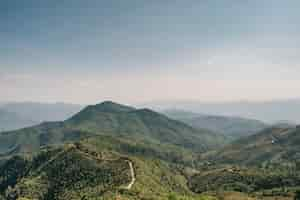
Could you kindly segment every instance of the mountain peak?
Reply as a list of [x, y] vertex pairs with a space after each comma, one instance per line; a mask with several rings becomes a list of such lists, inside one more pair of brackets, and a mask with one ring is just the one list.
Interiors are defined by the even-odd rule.
[[135, 109], [135, 108], [120, 104], [110, 101], [104, 101], [104, 102], [97, 104], [88, 106], [78, 113], [69, 119], [72, 121], [76, 120], [75, 121], [77, 122], [83, 120], [91, 119], [96, 118], [102, 113], [118, 113], [134, 111]]
[[143, 113], [151, 114], [162, 115], [150, 109], [146, 108], [143, 108], [141, 109], [136, 110], [136, 112]]
[[108, 100], [106, 101], [104, 101], [96, 105], [122, 105], [115, 102]]
[[134, 110], [135, 110], [135, 108], [128, 106], [124, 105], [111, 101], [104, 101], [104, 102], [97, 104], [93, 106], [89, 106], [91, 107], [98, 110], [98, 111], [107, 112], [128, 112]]

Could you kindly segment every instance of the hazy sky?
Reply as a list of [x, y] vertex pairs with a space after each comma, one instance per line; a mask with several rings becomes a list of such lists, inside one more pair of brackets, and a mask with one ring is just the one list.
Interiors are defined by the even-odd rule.
[[125, 103], [129, 103], [160, 100], [190, 100], [213, 101], [262, 100], [300, 97], [300, 0], [148, 0], [44, 0], [1, 0], [0, 8], [0, 101], [39, 101], [50, 102], [61, 101], [77, 103], [93, 103], [108, 99]]

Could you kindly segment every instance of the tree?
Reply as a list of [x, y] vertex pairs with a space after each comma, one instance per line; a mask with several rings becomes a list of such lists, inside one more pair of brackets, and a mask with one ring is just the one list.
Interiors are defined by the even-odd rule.
[[297, 191], [296, 191], [294, 200], [300, 200], [300, 190], [299, 190]]
[[177, 200], [177, 198], [175, 194], [171, 194], [168, 196], [168, 200]]

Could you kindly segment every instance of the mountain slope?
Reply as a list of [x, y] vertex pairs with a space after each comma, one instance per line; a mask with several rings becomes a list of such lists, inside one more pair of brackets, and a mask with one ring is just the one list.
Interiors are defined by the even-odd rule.
[[92, 135], [91, 133], [73, 129], [65, 126], [63, 122], [46, 122], [39, 125], [14, 131], [0, 133], [0, 155], [5, 156], [9, 156], [20, 153], [29, 153], [33, 152], [38, 151], [40, 147], [48, 145], [60, 145], [66, 142], [77, 141], [83, 138], [88, 137]]
[[12, 154], [26, 152], [32, 152], [39, 149], [40, 146], [57, 144], [61, 144], [68, 141], [76, 141], [94, 135], [107, 135], [130, 138], [137, 141], [145, 141], [157, 145], [161, 144], [175, 146], [178, 148], [184, 148], [199, 152], [203, 152], [223, 145], [225, 138], [221, 136], [206, 130], [200, 130], [194, 129], [180, 122], [171, 119], [147, 109], [136, 109], [111, 102], [105, 102], [93, 106], [89, 106], [68, 120], [61, 122], [42, 123], [40, 125], [15, 131], [0, 133], [0, 154]]
[[224, 142], [225, 138], [207, 130], [202, 129], [202, 130], [195, 129], [180, 122], [170, 119], [165, 116], [148, 109], [135, 109], [130, 107], [124, 106], [110, 102], [105, 102], [97, 105], [88, 107], [65, 122], [67, 124], [78, 129], [96, 133], [100, 131], [105, 134], [132, 137], [143, 140], [146, 139], [155, 143], [166, 143], [180, 146], [199, 151], [204, 151], [216, 147]]
[[[5, 196], [5, 199], [24, 199], [29, 200], [38, 199], [43, 200], [96, 199], [113, 199], [136, 200], [144, 199], [153, 200], [166, 200], [177, 199], [192, 200], [251, 199], [255, 200], [262, 199], [270, 200], [281, 199], [292, 200], [295, 190], [300, 182], [300, 175], [290, 172], [286, 173], [246, 168], [221, 168], [210, 170], [201, 170], [196, 174], [189, 178], [178, 168], [161, 160], [147, 156], [136, 155], [118, 152], [119, 146], [122, 142], [115, 138], [107, 136], [90, 137], [74, 144], [68, 144], [59, 148], [43, 148], [37, 155], [15, 156], [0, 166], [0, 195]], [[228, 194], [227, 190], [245, 192]], [[202, 192], [206, 194], [196, 195], [191, 190], [198, 193]]]
[[[17, 157], [10, 160], [1, 167], [0, 172], [1, 175], [10, 174], [0, 182], [2, 195], [9, 185], [14, 188], [6, 192], [6, 197], [13, 197], [13, 196], [31, 199], [81, 199], [85, 197], [95, 197], [96, 194], [100, 195], [108, 191], [112, 191], [117, 188], [130, 182], [130, 169], [126, 160], [119, 157], [110, 158], [98, 157], [95, 155], [81, 150], [72, 145], [70, 145], [60, 149], [50, 150], [45, 150], [32, 159], [20, 158]], [[18, 166], [24, 166], [21, 168], [15, 168], [16, 164]]]
[[248, 165], [257, 165], [261, 166], [270, 164], [285, 165], [293, 166], [300, 162], [300, 128], [290, 127], [273, 127], [265, 129], [257, 134], [239, 140], [227, 146], [223, 149], [212, 154], [208, 156], [213, 160], [219, 163], [230, 163]]
[[258, 199], [294, 199], [294, 194], [300, 190], [300, 127], [292, 127], [284, 125], [274, 127], [268, 128], [256, 134], [236, 141], [219, 150], [203, 154], [198, 161], [201, 163], [198, 173], [192, 174], [189, 178], [189, 185], [192, 191], [197, 192], [204, 192], [208, 190], [217, 191], [221, 190], [228, 191], [236, 191], [250, 194]]
[[233, 191], [242, 192], [247, 194], [251, 194], [252, 197], [256, 196], [260, 199], [265, 199], [264, 196], [268, 196], [271, 200], [282, 199], [286, 199], [283, 197], [289, 197], [288, 199], [294, 199], [292, 197], [295, 190], [299, 189], [300, 179], [300, 172], [285, 170], [275, 169], [248, 168], [250, 167], [224, 166], [219, 166], [218, 168], [209, 170], [202, 171], [191, 178], [189, 182], [190, 187], [192, 191], [199, 193], [209, 191]]
[[168, 110], [163, 112], [169, 117], [183, 122], [195, 128], [202, 128], [211, 130], [217, 133], [221, 133], [233, 139], [236, 139], [254, 134], [264, 129], [267, 125], [257, 120], [235, 117], [216, 116], [212, 115], [205, 115], [194, 113], [184, 111], [174, 110]]
[[[0, 167], [0, 193], [8, 199], [15, 199], [19, 198], [30, 199], [51, 200], [88, 199], [114, 199], [118, 197], [127, 200], [148, 199], [162, 199], [166, 200], [171, 193], [188, 196], [193, 200], [193, 195], [187, 187], [185, 178], [177, 171], [162, 161], [137, 157], [129, 157], [106, 149], [99, 152], [98, 147], [90, 144], [87, 147], [85, 142], [74, 144], [69, 144], [59, 148], [47, 148], [43, 150], [35, 156], [19, 157], [13, 157]], [[135, 172], [132, 175], [131, 171]], [[128, 185], [132, 186], [129, 189]]]

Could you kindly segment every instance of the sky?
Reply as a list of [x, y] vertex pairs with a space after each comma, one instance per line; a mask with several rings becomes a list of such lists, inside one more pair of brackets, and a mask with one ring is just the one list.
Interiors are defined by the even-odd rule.
[[86, 104], [109, 100], [127, 103], [173, 100], [188, 100], [208, 102], [241, 101], [260, 101], [277, 99], [300, 98], [300, 82], [300, 1], [296, 0], [155, 0], [148, 1], [134, 0], [86, 0], [53, 0], [49, 1], [31, 0], [22, 1], [16, 0], [2, 0], [0, 4], [0, 102], [16, 101], [63, 102]]

